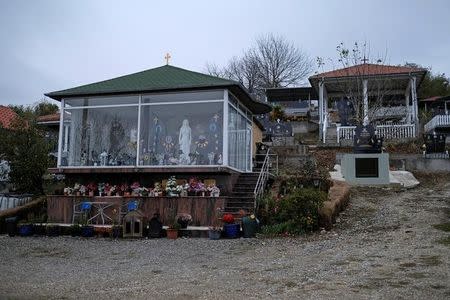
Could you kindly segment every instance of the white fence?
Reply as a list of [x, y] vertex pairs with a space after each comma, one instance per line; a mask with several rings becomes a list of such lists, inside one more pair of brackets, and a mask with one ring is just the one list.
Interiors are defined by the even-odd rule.
[[32, 195], [30, 194], [18, 195], [0, 194], [0, 211], [25, 205], [26, 204], [32, 200]]
[[[402, 125], [380, 125], [376, 126], [377, 136], [382, 137], [385, 139], [399, 139], [414, 138], [416, 137], [415, 126], [414, 124], [404, 124]], [[352, 140], [354, 136], [356, 126], [338, 126], [337, 129], [337, 144], [342, 140]]]
[[431, 119], [428, 123], [424, 125], [424, 131], [426, 132], [430, 132], [435, 130], [435, 128], [440, 127], [450, 127], [450, 115], [437, 115]]

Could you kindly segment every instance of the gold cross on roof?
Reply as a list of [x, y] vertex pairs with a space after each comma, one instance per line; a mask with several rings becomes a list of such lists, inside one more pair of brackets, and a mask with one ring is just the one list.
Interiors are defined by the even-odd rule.
[[169, 53], [166, 53], [165, 57], [164, 57], [166, 60], [166, 65], [169, 65], [169, 61], [171, 57]]

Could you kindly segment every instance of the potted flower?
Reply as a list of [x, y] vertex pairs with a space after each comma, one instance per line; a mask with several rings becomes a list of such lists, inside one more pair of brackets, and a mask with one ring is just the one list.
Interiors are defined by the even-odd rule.
[[207, 187], [207, 191], [208, 191], [210, 196], [213, 197], [219, 197], [220, 195], [220, 189], [214, 184], [212, 185], [211, 185]]
[[119, 194], [122, 196], [129, 196], [129, 188], [128, 184], [124, 183], [122, 183], [118, 188]]
[[130, 189], [132, 190], [132, 195], [137, 196], [139, 195], [139, 193], [140, 186], [139, 182], [135, 181], [137, 182], [133, 182], [131, 186], [130, 185]]
[[181, 227], [177, 220], [177, 215], [175, 210], [173, 209], [171, 209], [169, 214], [168, 215], [168, 227], [166, 230], [167, 238], [172, 239], [177, 239], [178, 237], [178, 232]]
[[95, 195], [95, 191], [97, 191], [97, 186], [94, 182], [90, 182], [92, 183], [89, 183], [86, 187], [88, 191], [89, 195], [89, 197], [93, 197]]
[[188, 195], [189, 185], [188, 183], [184, 183], [186, 184], [182, 185], [182, 188], [180, 194], [181, 197], [187, 197]]
[[73, 194], [73, 189], [69, 187], [65, 187], [64, 190], [64, 195], [67, 195], [65, 196], [69, 195], [69, 196]]
[[81, 196], [81, 192], [80, 189], [81, 185], [79, 183], [75, 183], [73, 189], [74, 192], [76, 196]]
[[224, 216], [223, 214], [222, 220], [224, 223], [223, 228], [225, 236], [229, 238], [237, 238], [239, 234], [240, 229], [240, 225], [235, 223], [235, 219], [233, 215], [231, 214], [225, 214]]
[[79, 191], [81, 195], [81, 196], [85, 196], [86, 194], [86, 186], [82, 185], [80, 185]]
[[195, 196], [196, 192], [197, 185], [198, 181], [197, 178], [193, 177], [189, 179], [189, 181], [188, 186], [189, 184], [188, 191], [188, 196]]
[[162, 191], [161, 186], [159, 182], [156, 182], [154, 185], [153, 193], [155, 197], [158, 197], [162, 195]]
[[111, 190], [112, 186], [108, 183], [105, 183], [104, 187], [104, 191], [107, 196], [111, 196]]
[[182, 214], [179, 214], [177, 219], [178, 225], [179, 223], [182, 229], [188, 228], [187, 227], [192, 221], [192, 216], [190, 214], [184, 213], [180, 213]]
[[166, 190], [167, 196], [172, 197], [177, 197], [181, 191], [182, 190], [179, 190], [177, 185], [175, 176], [171, 176], [168, 180], [166, 186]]
[[103, 196], [106, 192], [105, 191], [105, 183], [100, 183], [99, 182], [98, 187], [99, 196]]
[[204, 183], [200, 181], [197, 182], [196, 190], [196, 194], [199, 195], [199, 194], [203, 197], [205, 196], [206, 188]]
[[145, 187], [142, 187], [138, 189], [138, 195], [144, 197], [148, 197], [149, 195], [149, 189]]

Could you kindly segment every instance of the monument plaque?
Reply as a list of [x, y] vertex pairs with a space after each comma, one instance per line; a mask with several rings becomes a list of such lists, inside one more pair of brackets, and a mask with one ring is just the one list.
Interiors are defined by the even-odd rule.
[[371, 125], [358, 125], [355, 130], [353, 153], [382, 153], [382, 145], [383, 139], [376, 136], [375, 132], [375, 128]]
[[378, 160], [378, 158], [374, 157], [368, 157], [366, 158], [355, 158], [355, 177], [358, 178], [375, 178], [379, 177]]

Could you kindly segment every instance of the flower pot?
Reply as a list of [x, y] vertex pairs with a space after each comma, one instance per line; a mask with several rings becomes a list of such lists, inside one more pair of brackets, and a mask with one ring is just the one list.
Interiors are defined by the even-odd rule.
[[19, 225], [18, 232], [20, 236], [24, 237], [28, 236], [32, 236], [34, 232], [33, 229], [33, 225], [31, 224], [21, 224], [23, 225]]
[[93, 237], [94, 235], [94, 227], [92, 226], [82, 226], [81, 229], [81, 236], [84, 237]]
[[180, 226], [182, 229], [186, 229], [189, 223], [189, 221], [177, 220], [178, 224], [180, 224]]
[[240, 230], [240, 224], [224, 224], [223, 228], [225, 236], [228, 238], [236, 238], [239, 236]]
[[89, 191], [89, 197], [93, 197], [94, 195], [94, 191]]
[[167, 234], [167, 238], [170, 239], [177, 239], [178, 237], [178, 230], [176, 229], [167, 229], [166, 232]]
[[221, 236], [221, 231], [219, 230], [210, 229], [208, 232], [209, 239], [212, 240], [219, 240]]
[[79, 192], [76, 192], [76, 196], [81, 196], [81, 192], [77, 191]]
[[256, 218], [245, 217], [243, 218], [242, 219], [242, 225], [243, 237], [246, 238], [252, 238], [256, 236], [256, 234], [258, 227], [258, 222]]
[[17, 217], [10, 217], [5, 219], [7, 231], [8, 235], [11, 237], [15, 236], [17, 231]]

